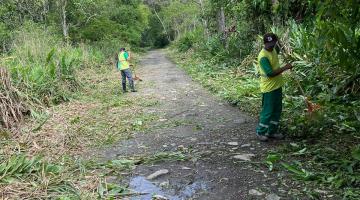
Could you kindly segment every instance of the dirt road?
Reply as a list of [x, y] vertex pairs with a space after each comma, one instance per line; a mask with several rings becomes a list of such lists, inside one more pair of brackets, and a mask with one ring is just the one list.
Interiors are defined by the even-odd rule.
[[[281, 177], [275, 177], [277, 173], [269, 173], [263, 162], [270, 149], [277, 145], [277, 142], [261, 143], [256, 140], [254, 132], [257, 120], [211, 94], [190, 78], [185, 72], [170, 61], [163, 51], [150, 51], [141, 61], [137, 70], [143, 81], [137, 83], [138, 92], [125, 94], [135, 96], [156, 99], [156, 104], [145, 109], [148, 114], [156, 114], [158, 118], [155, 123], [151, 124], [151, 128], [137, 133], [130, 138], [100, 152], [98, 156], [106, 160], [127, 157], [146, 156], [158, 158], [157, 162], [139, 164], [133, 172], [127, 176], [126, 180], [115, 180], [115, 181], [129, 184], [131, 189], [143, 195], [133, 196], [129, 199], [151, 199], [155, 194], [170, 199], [261, 199], [267, 198], [272, 199], [294, 199], [288, 196], [288, 191], [282, 184]], [[164, 174], [149, 180], [147, 176], [163, 168]]]

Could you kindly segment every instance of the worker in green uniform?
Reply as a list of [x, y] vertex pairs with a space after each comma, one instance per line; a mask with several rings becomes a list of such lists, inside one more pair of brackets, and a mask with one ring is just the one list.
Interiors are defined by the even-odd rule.
[[261, 51], [258, 56], [258, 64], [257, 69], [260, 76], [260, 88], [262, 95], [262, 109], [260, 115], [260, 119], [256, 131], [257, 138], [261, 141], [267, 141], [269, 138], [280, 139], [284, 138], [284, 135], [278, 132], [279, 123], [282, 110], [282, 87], [284, 83], [282, 75], [283, 72], [292, 68], [292, 64], [287, 64], [283, 67], [280, 67], [279, 59], [278, 58], [279, 48], [278, 37], [272, 33], [268, 33], [263, 36], [264, 47]]
[[118, 55], [117, 65], [117, 69], [121, 71], [122, 81], [122, 85], [123, 93], [127, 92], [126, 87], [126, 78], [128, 79], [130, 88], [132, 92], [136, 92], [134, 85], [134, 80], [133, 82], [132, 74], [130, 69], [130, 65], [128, 61], [130, 60], [130, 54], [124, 49], [126, 48], [120, 48], [120, 51]]

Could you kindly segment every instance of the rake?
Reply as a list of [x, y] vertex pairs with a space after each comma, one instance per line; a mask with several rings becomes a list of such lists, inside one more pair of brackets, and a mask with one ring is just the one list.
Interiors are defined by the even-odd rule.
[[[133, 79], [136, 80], [142, 81], [142, 79], [136, 75], [136, 72], [134, 64], [130, 64], [130, 69], [131, 67], [133, 74], [134, 72], [134, 76]], [[129, 57], [132, 57], [132, 55], [130, 51], [127, 53], [129, 53]], [[133, 61], [136, 63], [136, 60]]]
[[130, 64], [130, 68], [131, 67], [134, 74], [134, 78], [132, 79], [142, 81], [142, 79], [136, 75], [136, 71], [134, 65], [132, 64]]
[[320, 109], [320, 105], [315, 103], [311, 102], [307, 96], [306, 96], [304, 91], [295, 73], [293, 72], [292, 71], [293, 76], [292, 76], [300, 90], [302, 95], [304, 98], [304, 100], [307, 106], [307, 111], [310, 115], [311, 114], [315, 111], [319, 110]]

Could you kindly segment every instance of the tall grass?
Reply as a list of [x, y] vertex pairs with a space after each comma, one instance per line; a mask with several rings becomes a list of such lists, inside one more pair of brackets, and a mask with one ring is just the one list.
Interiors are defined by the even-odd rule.
[[31, 110], [35, 110], [40, 107], [58, 103], [69, 100], [71, 94], [79, 88], [80, 84], [76, 75], [77, 70], [83, 67], [90, 67], [95, 66], [105, 60], [104, 55], [98, 50], [86, 45], [82, 44], [75, 47], [66, 44], [62, 42], [61, 37], [55, 34], [50, 29], [31, 23], [27, 23], [20, 31], [16, 32], [13, 40], [12, 49], [9, 54], [1, 59], [1, 65], [8, 69], [11, 75], [11, 80], [12, 84], [25, 104], [27, 109]]
[[[90, 71], [94, 69], [84, 70], [86, 68], [100, 68], [104, 70], [94, 70], [100, 73], [109, 72], [107, 67], [102, 66], [114, 47], [105, 52], [106, 47], [100, 47], [108, 43], [104, 42], [97, 45], [79, 44], [70, 45], [63, 42], [60, 36], [53, 32], [50, 27], [45, 27], [32, 23], [26, 23], [19, 31], [14, 33], [12, 46], [8, 54], [0, 56], [0, 82], [4, 83], [0, 87], [0, 112], [10, 116], [0, 118], [0, 124], [4, 126], [0, 128], [0, 198], [22, 199], [26, 198], [35, 199], [95, 199], [97, 195], [97, 185], [103, 175], [93, 171], [87, 172], [78, 159], [69, 154], [70, 149], [78, 147], [77, 138], [81, 133], [75, 126], [71, 129], [55, 130], [41, 128], [51, 117], [42, 118], [34, 120], [34, 125], [26, 125], [19, 135], [20, 130], [16, 127], [23, 117], [17, 114], [32, 114], [35, 118], [45, 116], [37, 114], [47, 107], [73, 98], [79, 98], [77, 90], [86, 89], [85, 84], [93, 84], [89, 77], [81, 78], [85, 71]], [[16, 132], [12, 133], [5, 129], [15, 128]], [[49, 152], [62, 152], [57, 155]], [[99, 76], [99, 73], [90, 75]], [[114, 96], [117, 101], [119, 96]], [[91, 140], [86, 134], [86, 139]], [[117, 44], [114, 40], [111, 44]], [[9, 98], [4, 100], [3, 96]], [[104, 183], [107, 189], [108, 184]]]

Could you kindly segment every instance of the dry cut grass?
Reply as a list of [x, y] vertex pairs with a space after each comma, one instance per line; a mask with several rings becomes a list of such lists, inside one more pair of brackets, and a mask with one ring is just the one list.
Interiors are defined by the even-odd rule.
[[0, 67], [0, 80], [1, 84], [0, 89], [0, 109], [1, 117], [0, 121], [2, 126], [7, 129], [11, 129], [12, 128], [23, 119], [23, 112], [25, 112], [25, 108], [19, 97], [16, 88], [12, 87], [10, 76], [7, 69], [3, 67]]
[[[119, 175], [120, 171], [131, 167], [124, 167], [122, 163], [118, 164], [99, 163], [81, 157], [85, 153], [106, 145], [110, 145], [117, 141], [131, 137], [132, 133], [145, 130], [150, 121], [157, 119], [156, 116], [150, 116], [142, 112], [150, 99], [121, 94], [118, 74], [105, 66], [98, 68], [91, 68], [83, 70], [79, 76], [83, 87], [82, 91], [74, 95], [72, 101], [49, 108], [35, 118], [26, 119], [16, 133], [10, 134], [1, 143], [2, 147], [0, 151], [0, 199], [38, 199], [70, 197], [76, 199], [93, 199], [107, 194], [107, 188], [114, 190], [114, 186], [110, 186], [106, 179], [107, 176]], [[136, 123], [139, 119], [143, 123]], [[117, 191], [122, 191], [117, 187]]]

